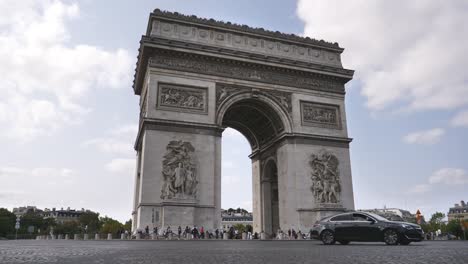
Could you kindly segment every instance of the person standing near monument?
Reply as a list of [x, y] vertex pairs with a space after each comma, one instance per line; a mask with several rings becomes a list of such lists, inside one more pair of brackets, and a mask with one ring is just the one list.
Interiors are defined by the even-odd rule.
[[182, 229], [180, 225], [178, 228], [178, 237], [180, 240], [181, 237]]

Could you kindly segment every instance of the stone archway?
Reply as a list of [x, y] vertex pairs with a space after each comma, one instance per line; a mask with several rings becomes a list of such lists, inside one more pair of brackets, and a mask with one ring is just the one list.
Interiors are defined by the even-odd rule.
[[[247, 88], [242, 92], [232, 92], [224, 103], [226, 107], [221, 109], [218, 117], [222, 126], [234, 128], [246, 137], [251, 147], [253, 153], [258, 153], [267, 148], [277, 141], [280, 136], [290, 129], [289, 119], [282, 119], [281, 115], [286, 116], [281, 108], [277, 103], [259, 95], [252, 95]], [[271, 156], [262, 159], [259, 163], [263, 164], [259, 171], [252, 171], [257, 174], [253, 175], [253, 206], [254, 230], [259, 231], [263, 231], [270, 236], [276, 233], [279, 227], [278, 186], [278, 175], [275, 152], [271, 152]], [[251, 162], [255, 163], [257, 159], [253, 158]]]
[[252, 148], [253, 206], [255, 232], [275, 233], [277, 228], [307, 231], [315, 221], [327, 215], [354, 208], [350, 159], [345, 107], [345, 83], [352, 79], [353, 71], [343, 68], [340, 57], [343, 50], [338, 44], [189, 16], [156, 10], [150, 16], [147, 31], [141, 40], [133, 87], [135, 94], [140, 96], [140, 124], [135, 146], [137, 157], [133, 219], [133, 231], [150, 227], [204, 226], [208, 231], [221, 227], [221, 134], [226, 127], [237, 129], [247, 138]]

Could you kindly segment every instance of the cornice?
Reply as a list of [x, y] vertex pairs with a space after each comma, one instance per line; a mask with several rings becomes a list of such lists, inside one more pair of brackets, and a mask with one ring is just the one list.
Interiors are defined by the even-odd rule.
[[[302, 37], [294, 34], [290, 34], [284, 33], [277, 31], [273, 31], [262, 28], [256, 28], [245, 25], [238, 24], [229, 22], [220, 21], [212, 19], [201, 18], [194, 15], [186, 15], [175, 12], [163, 11], [159, 9], [155, 9], [150, 16], [150, 21], [154, 18], [163, 18], [172, 20], [181, 21], [209, 26], [217, 27], [241, 32], [259, 35], [277, 39], [297, 42], [321, 47], [325, 48], [329, 48], [337, 51], [341, 53], [344, 49], [339, 47], [338, 43], [327, 42], [323, 40], [319, 40], [308, 37]], [[149, 35], [149, 32], [146, 33]]]

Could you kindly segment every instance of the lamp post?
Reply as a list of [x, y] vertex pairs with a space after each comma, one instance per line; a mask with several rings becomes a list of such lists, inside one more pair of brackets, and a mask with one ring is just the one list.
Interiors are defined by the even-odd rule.
[[20, 216], [17, 216], [15, 226], [16, 233], [15, 234], [15, 240], [17, 240], [17, 234], [20, 227]]

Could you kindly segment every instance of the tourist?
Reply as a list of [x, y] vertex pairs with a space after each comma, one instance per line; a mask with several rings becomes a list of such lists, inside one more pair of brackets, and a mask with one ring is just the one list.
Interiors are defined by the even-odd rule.
[[204, 239], [205, 236], [204, 231], [203, 225], [200, 229], [201, 239]]
[[178, 228], [178, 237], [180, 240], [181, 237], [182, 229], [180, 225]]
[[291, 239], [292, 232], [291, 229], [288, 229], [288, 238]]

